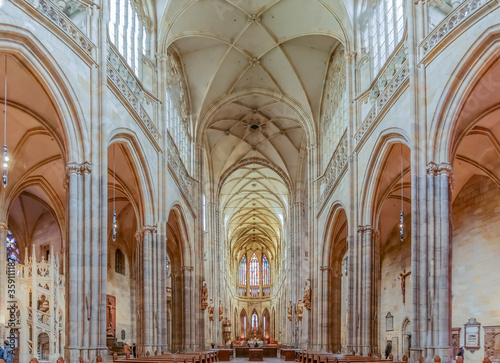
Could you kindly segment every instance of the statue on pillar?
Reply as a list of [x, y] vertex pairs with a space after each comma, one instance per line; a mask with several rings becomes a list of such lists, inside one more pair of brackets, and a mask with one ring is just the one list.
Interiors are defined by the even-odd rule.
[[304, 305], [307, 310], [311, 310], [311, 289], [308, 282], [310, 280], [307, 280], [305, 284], [304, 291], [304, 295], [303, 299], [304, 301]]
[[201, 298], [201, 309], [204, 310], [208, 307], [208, 301], [207, 303], [208, 297], [208, 290], [207, 285], [205, 280], [204, 280], [202, 285]]
[[299, 321], [301, 321], [303, 316], [304, 303], [303, 305], [302, 300], [299, 300], [296, 305], [296, 311], [298, 318]]
[[213, 301], [214, 300], [210, 299], [210, 305], [209, 303], [208, 308], [209, 320], [212, 321], [214, 320], [213, 314], [214, 316], [214, 308]]
[[219, 321], [222, 321], [223, 319], [223, 305], [221, 301], [219, 303]]
[[288, 320], [291, 321], [292, 321], [292, 301], [290, 301], [287, 309], [288, 316]]

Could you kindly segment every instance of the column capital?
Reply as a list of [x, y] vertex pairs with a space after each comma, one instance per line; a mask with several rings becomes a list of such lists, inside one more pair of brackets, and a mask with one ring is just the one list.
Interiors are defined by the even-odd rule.
[[446, 162], [443, 162], [438, 164], [432, 161], [427, 164], [426, 169], [428, 174], [433, 175], [443, 175], [445, 174], [452, 178], [453, 175], [453, 168], [450, 163]]
[[182, 272], [191, 271], [195, 270], [194, 269], [194, 267], [192, 266], [183, 266], [181, 269]]
[[0, 222], [0, 230], [8, 231], [8, 227], [7, 223], [3, 222]]
[[135, 234], [135, 238], [138, 239], [142, 238], [145, 234], [149, 232], [153, 234], [157, 232], [157, 230], [156, 226], [155, 226], [146, 225], [137, 230], [137, 231]]
[[325, 271], [331, 271], [331, 267], [329, 266], [320, 266], [320, 270], [324, 272]]
[[343, 55], [345, 55], [346, 62], [348, 62], [355, 61], [357, 56], [357, 52], [355, 51], [351, 51], [353, 52], [347, 52]]
[[317, 143], [312, 143], [308, 144], [306, 148], [308, 151], [313, 150], [316, 148], [317, 148]]
[[453, 168], [451, 164], [447, 162], [443, 162], [438, 164], [432, 161], [428, 163], [426, 167], [427, 173], [429, 175], [435, 176], [446, 175], [451, 188], [453, 188], [453, 184], [454, 178]]
[[371, 232], [374, 237], [379, 238], [380, 236], [380, 232], [376, 229], [370, 225], [364, 225], [366, 226], [358, 225], [357, 229], [358, 233], [364, 233]]
[[90, 163], [86, 161], [80, 164], [79, 164], [75, 162], [70, 162], [67, 164], [66, 171], [66, 175], [69, 176], [70, 174], [74, 174], [79, 175], [87, 173], [91, 173], [92, 169], [92, 167]]

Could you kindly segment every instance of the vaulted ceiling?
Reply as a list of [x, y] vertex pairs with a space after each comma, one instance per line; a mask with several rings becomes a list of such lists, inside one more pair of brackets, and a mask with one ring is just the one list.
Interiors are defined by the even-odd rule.
[[[225, 222], [227, 238], [235, 258], [242, 249], [266, 249], [276, 258], [287, 220], [290, 193], [295, 193], [298, 186], [304, 187], [308, 144], [316, 141], [316, 122], [319, 118], [323, 88], [330, 56], [335, 48], [344, 41], [351, 20], [342, 0], [170, 0], [159, 26], [160, 44], [171, 47], [179, 55], [185, 75], [190, 99], [194, 137], [204, 142], [209, 159], [213, 186], [218, 186], [221, 215]], [[256, 164], [249, 164], [249, 160], [258, 160]]]

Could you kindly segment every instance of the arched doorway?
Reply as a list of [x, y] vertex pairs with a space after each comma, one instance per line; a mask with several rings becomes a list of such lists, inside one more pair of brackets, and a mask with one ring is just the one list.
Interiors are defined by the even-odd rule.
[[402, 349], [402, 356], [407, 356], [405, 357], [410, 358], [411, 346], [411, 326], [410, 322], [408, 318], [405, 318], [403, 322], [401, 331], [402, 331], [401, 341], [402, 343], [401, 347]]

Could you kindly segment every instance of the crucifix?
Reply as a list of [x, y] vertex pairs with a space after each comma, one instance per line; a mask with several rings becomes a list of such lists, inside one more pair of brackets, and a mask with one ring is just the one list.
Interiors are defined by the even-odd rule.
[[404, 269], [403, 272], [399, 274], [399, 278], [401, 281], [401, 287], [403, 298], [403, 304], [405, 304], [405, 278], [411, 274], [411, 271], [407, 272]]

